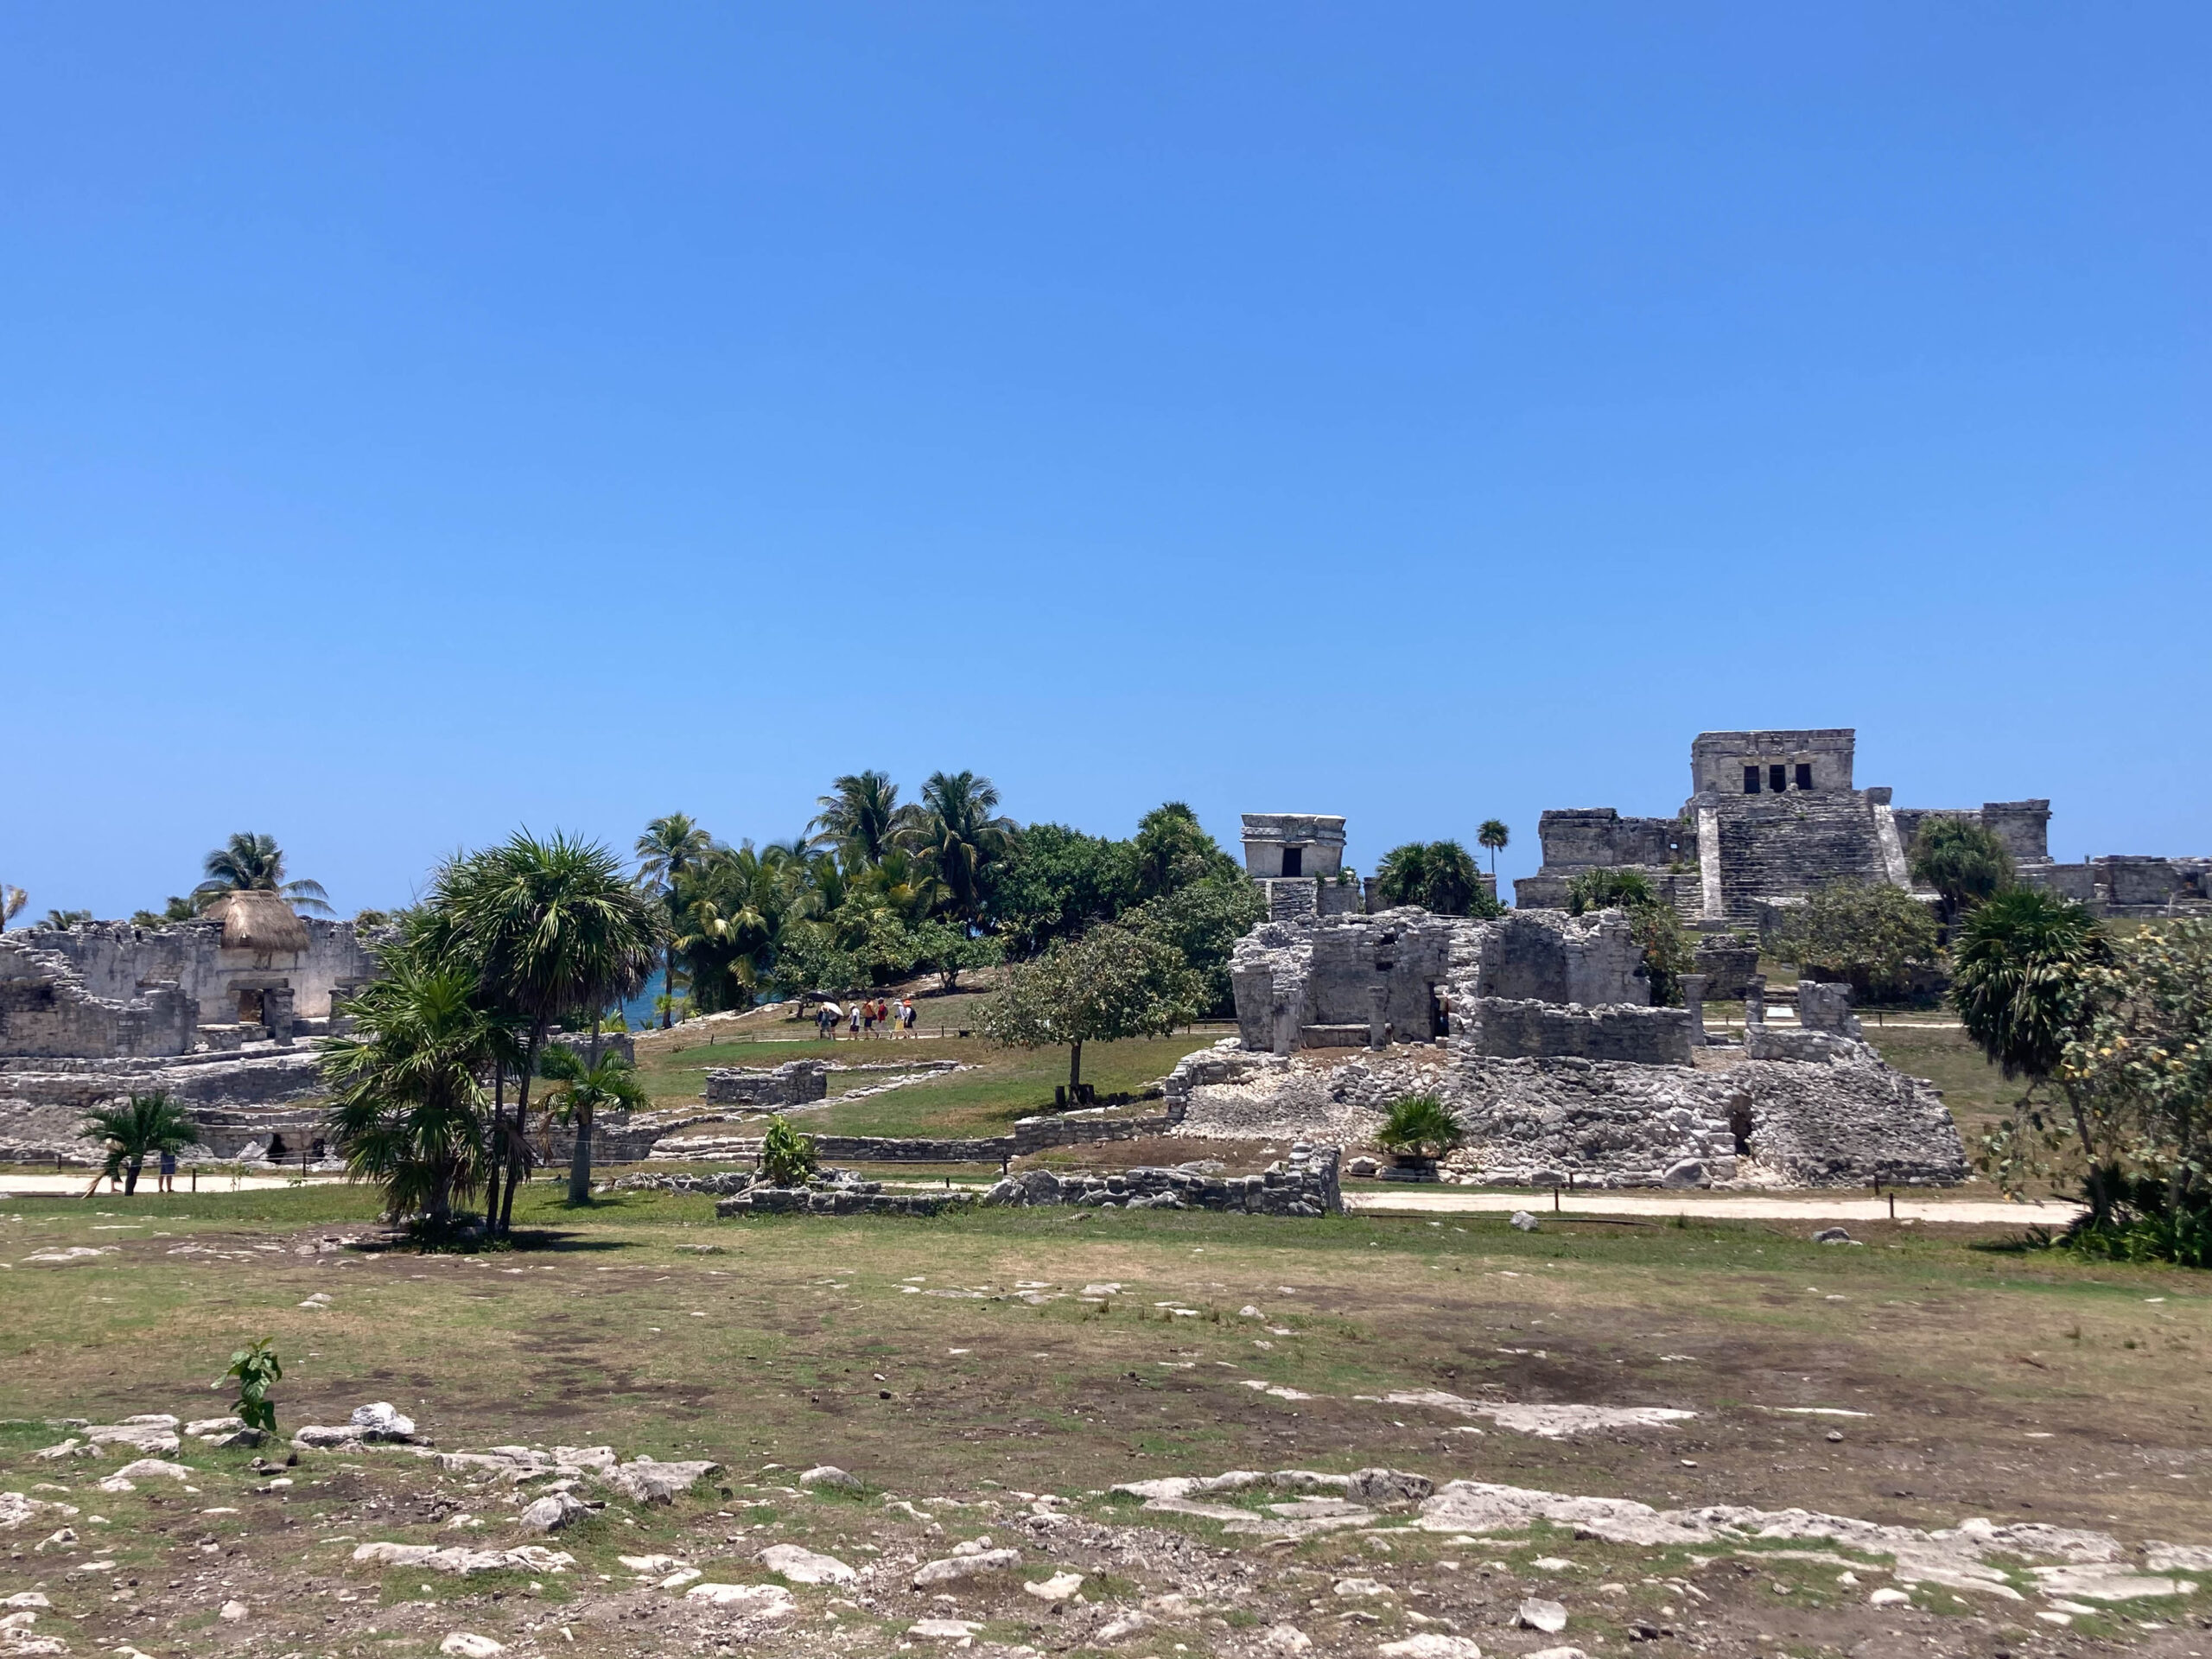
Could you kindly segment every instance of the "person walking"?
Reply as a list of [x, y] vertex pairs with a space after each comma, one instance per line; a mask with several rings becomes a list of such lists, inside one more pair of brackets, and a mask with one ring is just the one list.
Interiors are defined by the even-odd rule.
[[860, 1038], [861, 1025], [861, 1014], [860, 1004], [855, 1003], [851, 1011], [849, 1023], [850, 1034], [853, 1040], [856, 1040]]
[[177, 1167], [177, 1160], [174, 1149], [163, 1148], [159, 1152], [157, 1191], [162, 1193], [175, 1193], [174, 1180]]

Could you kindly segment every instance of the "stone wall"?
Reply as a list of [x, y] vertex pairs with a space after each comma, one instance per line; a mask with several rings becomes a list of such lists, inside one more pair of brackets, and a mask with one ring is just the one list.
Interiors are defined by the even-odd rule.
[[1243, 1176], [1212, 1175], [1192, 1168], [1142, 1166], [1113, 1173], [1031, 1169], [997, 1183], [984, 1198], [985, 1205], [1020, 1207], [1062, 1205], [1137, 1209], [1190, 1209], [1313, 1217], [1342, 1211], [1339, 1148], [1298, 1144], [1288, 1159], [1271, 1165], [1262, 1174]]
[[201, 1054], [169, 1058], [0, 1058], [0, 1159], [82, 1160], [92, 1154], [76, 1132], [86, 1113], [94, 1107], [118, 1103], [133, 1093], [168, 1092], [200, 1127], [201, 1156], [232, 1157], [252, 1141], [275, 1130], [294, 1134], [299, 1110], [319, 1121], [321, 1107], [295, 1108], [293, 1103], [318, 1100], [324, 1092], [317, 1058], [310, 1050], [298, 1049], [246, 1055]]
[[306, 950], [262, 954], [224, 946], [222, 923], [208, 919], [144, 929], [124, 922], [96, 923], [69, 929], [0, 936], [0, 947], [28, 938], [67, 959], [88, 995], [121, 1001], [137, 996], [145, 985], [168, 982], [199, 1002], [203, 1020], [222, 1024], [238, 1019], [238, 994], [278, 986], [290, 990], [293, 1014], [308, 1018], [327, 1017], [334, 992], [359, 986], [377, 975], [374, 957], [351, 922], [302, 917], [308, 941]]
[[1807, 1186], [1957, 1183], [1969, 1175], [1961, 1139], [1937, 1089], [1886, 1066], [1866, 1052], [1828, 1065], [1747, 1058], [1719, 1069], [1662, 1068], [1570, 1058], [1506, 1059], [1456, 1054], [1446, 1098], [1469, 1132], [1469, 1141], [1446, 1165], [1462, 1177], [1513, 1185], [1652, 1185], [1694, 1186], [1738, 1179], [1746, 1154], [1771, 1179]]
[[1743, 1001], [1752, 976], [1758, 972], [1758, 942], [1731, 934], [1715, 934], [1700, 937], [1695, 947], [1695, 972], [1707, 978], [1704, 995], [1707, 1001]]
[[804, 1104], [826, 1099], [829, 1063], [817, 1058], [788, 1061], [772, 1069], [712, 1068], [708, 1073], [704, 1096], [709, 1103], [774, 1107]]
[[1691, 1064], [1691, 1017], [1685, 1009], [1617, 1006], [1592, 1007], [1530, 1000], [1484, 997], [1454, 1006], [1452, 1020], [1455, 1048], [1491, 1057], [1565, 1056], [1686, 1066]]
[[41, 929], [0, 937], [0, 1055], [58, 1058], [178, 1055], [190, 1052], [196, 1043], [200, 1005], [172, 979], [133, 985], [121, 996], [102, 996], [90, 988], [68, 954], [54, 944], [72, 936], [60, 930]]

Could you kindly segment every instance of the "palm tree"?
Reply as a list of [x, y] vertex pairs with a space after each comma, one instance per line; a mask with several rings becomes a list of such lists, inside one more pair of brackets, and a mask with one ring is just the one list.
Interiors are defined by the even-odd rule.
[[[510, 1230], [514, 1186], [527, 1166], [526, 1128], [531, 1084], [550, 1028], [558, 1020], [588, 1014], [593, 1022], [592, 1063], [596, 1064], [600, 1018], [608, 1004], [632, 995], [648, 976], [663, 938], [663, 915], [651, 897], [624, 879], [615, 856], [604, 846], [571, 839], [558, 832], [542, 841], [524, 830], [499, 847], [452, 866], [457, 877], [451, 896], [453, 945], [479, 976], [480, 985], [494, 1007], [513, 1012], [524, 1033], [514, 1133], [507, 1150], [508, 1177], [498, 1224], [501, 1232]], [[588, 1124], [579, 1126], [572, 1166], [571, 1192], [580, 1179], [588, 1196], [591, 1149]]]
[[450, 1223], [454, 1203], [474, 1195], [486, 1181], [491, 1149], [483, 1119], [481, 1073], [499, 1061], [512, 1062], [509, 1036], [478, 1003], [475, 977], [460, 963], [437, 964], [404, 949], [386, 954], [384, 975], [368, 984], [347, 1004], [355, 1021], [353, 1034], [332, 1039], [322, 1055], [323, 1075], [334, 1093], [327, 1121], [346, 1159], [349, 1179], [380, 1182], [391, 1216], [418, 1213], [434, 1228]]
[[232, 834], [223, 847], [209, 851], [204, 861], [205, 880], [194, 889], [194, 897], [204, 911], [231, 891], [266, 890], [280, 893], [299, 912], [331, 914], [327, 893], [319, 882], [304, 879], [287, 882], [283, 854], [272, 836], [251, 832]]
[[981, 920], [983, 895], [990, 868], [1007, 855], [1019, 826], [1010, 818], [996, 814], [1001, 795], [990, 780], [967, 771], [953, 773], [933, 772], [924, 786], [921, 814], [900, 831], [901, 842], [919, 856], [947, 893], [946, 907], [960, 920], [973, 926]]
[[0, 932], [4, 932], [7, 923], [21, 913], [28, 901], [28, 895], [21, 887], [0, 883]]
[[1944, 922], [1953, 925], [1968, 911], [2012, 884], [2015, 868], [2010, 852], [1997, 836], [1980, 823], [1938, 815], [1923, 822], [1910, 853], [1910, 878], [1940, 894]]
[[[600, 1109], [633, 1109], [646, 1104], [647, 1094], [636, 1079], [632, 1064], [618, 1052], [609, 1052], [589, 1059], [565, 1044], [556, 1044], [544, 1052], [539, 1062], [539, 1076], [564, 1086], [558, 1103], [550, 1109], [568, 1116], [580, 1143], [588, 1140]], [[587, 1202], [590, 1194], [588, 1163], [581, 1167], [572, 1166], [568, 1198], [571, 1205]]]
[[1493, 818], [1484, 821], [1478, 829], [1478, 844], [1491, 853], [1491, 874], [1494, 883], [1496, 874], [1496, 854], [1510, 844], [1510, 829], [1503, 820]]
[[103, 1138], [107, 1144], [104, 1178], [122, 1176], [125, 1197], [134, 1194], [137, 1181], [148, 1155], [178, 1152], [196, 1140], [196, 1128], [166, 1091], [157, 1090], [144, 1095], [132, 1094], [124, 1107], [92, 1109], [79, 1131], [86, 1138]]
[[67, 931], [78, 925], [88, 925], [94, 920], [93, 912], [87, 909], [67, 910], [50, 909], [40, 925], [44, 927], [60, 931]]
[[1378, 895], [1393, 905], [1417, 905], [1424, 903], [1428, 886], [1427, 844], [1416, 842], [1402, 844], [1386, 854], [1376, 869]]
[[[669, 911], [668, 935], [671, 940], [679, 930], [679, 889], [683, 878], [706, 858], [713, 846], [712, 837], [685, 814], [674, 813], [652, 820], [635, 844], [640, 879], [659, 891]], [[674, 953], [673, 945], [664, 944], [662, 952], [665, 1000], [661, 1015], [664, 1030], [672, 1023]]]
[[834, 779], [832, 793], [817, 798], [818, 814], [810, 825], [811, 848], [836, 849], [845, 855], [849, 868], [862, 868], [880, 862], [900, 830], [917, 823], [918, 816], [913, 806], [899, 807], [897, 786], [884, 772], [866, 771]]
[[1478, 869], [1465, 848], [1458, 842], [1447, 839], [1429, 843], [1426, 850], [1426, 880], [1424, 901], [1427, 908], [1438, 914], [1460, 916], [1468, 914], [1481, 890]]

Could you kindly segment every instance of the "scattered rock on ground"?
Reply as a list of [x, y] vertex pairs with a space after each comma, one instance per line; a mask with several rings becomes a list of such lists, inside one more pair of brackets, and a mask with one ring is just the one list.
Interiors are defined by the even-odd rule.
[[1293, 1659], [1311, 1650], [1313, 1645], [1312, 1639], [1293, 1624], [1280, 1623], [1266, 1630], [1259, 1638], [1259, 1645], [1271, 1653], [1289, 1656]]
[[1064, 1570], [1044, 1580], [1025, 1583], [1024, 1592], [1049, 1605], [1056, 1605], [1072, 1599], [1084, 1583], [1083, 1573]]
[[719, 1470], [720, 1464], [705, 1460], [658, 1461], [643, 1457], [603, 1471], [603, 1478], [623, 1495], [641, 1504], [666, 1504], [691, 1488], [699, 1479]]
[[1022, 1564], [1020, 1552], [1011, 1548], [988, 1548], [923, 1563], [912, 1580], [912, 1587], [917, 1589], [1018, 1567]]
[[1427, 1477], [1378, 1467], [1357, 1470], [1351, 1476], [1345, 1496], [1351, 1502], [1378, 1507], [1409, 1503], [1417, 1503], [1429, 1497], [1434, 1490], [1434, 1483]]
[[594, 1512], [594, 1506], [574, 1497], [565, 1491], [550, 1492], [536, 1499], [523, 1510], [518, 1517], [519, 1523], [527, 1529], [548, 1533], [562, 1529], [578, 1519], [586, 1517]]
[[1834, 1226], [1818, 1230], [1812, 1236], [1812, 1243], [1827, 1245], [1852, 1245], [1859, 1243], [1841, 1226]]
[[733, 1585], [708, 1582], [693, 1585], [685, 1593], [687, 1600], [735, 1611], [740, 1616], [777, 1620], [791, 1615], [798, 1604], [785, 1587], [771, 1585]]
[[1564, 1629], [1567, 1616], [1563, 1605], [1556, 1601], [1535, 1598], [1522, 1599], [1516, 1611], [1516, 1624], [1522, 1628], [1534, 1630], [1545, 1634], [1554, 1634]]
[[772, 1572], [791, 1582], [805, 1585], [855, 1583], [859, 1576], [854, 1568], [836, 1558], [791, 1544], [777, 1544], [761, 1550], [755, 1559]]
[[440, 1643], [439, 1653], [460, 1659], [491, 1659], [505, 1651], [505, 1644], [482, 1635], [463, 1631], [457, 1631], [448, 1635]]
[[1516, 1211], [1510, 1218], [1509, 1225], [1525, 1233], [1538, 1230], [1540, 1224], [1536, 1217], [1527, 1210]]
[[951, 1618], [932, 1618], [918, 1620], [908, 1627], [906, 1635], [924, 1640], [955, 1642], [963, 1646], [969, 1644], [981, 1625], [969, 1621]]
[[806, 1470], [797, 1478], [797, 1484], [804, 1488], [818, 1486], [838, 1490], [857, 1491], [862, 1490], [862, 1483], [846, 1471], [834, 1465], [822, 1465]]
[[1403, 1639], [1382, 1644], [1376, 1651], [1389, 1659], [1481, 1659], [1481, 1648], [1472, 1638], [1437, 1632], [1421, 1632]]

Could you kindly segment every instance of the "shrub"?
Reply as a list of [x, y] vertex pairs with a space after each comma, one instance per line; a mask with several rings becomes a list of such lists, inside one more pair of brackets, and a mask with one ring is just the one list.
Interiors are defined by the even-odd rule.
[[1848, 982], [1860, 1000], [1896, 999], [1911, 993], [1916, 974], [1934, 969], [1940, 959], [1936, 918], [1923, 902], [1888, 883], [1864, 883], [1846, 879], [1826, 884], [1786, 917], [1771, 946], [1777, 957]]
[[1402, 1096], [1389, 1106], [1382, 1127], [1375, 1136], [1376, 1144], [1388, 1150], [1417, 1157], [1435, 1158], [1443, 1156], [1463, 1142], [1465, 1132], [1439, 1097], [1432, 1094]]
[[763, 1171], [770, 1184], [779, 1186], [802, 1186], [820, 1166], [814, 1139], [795, 1129], [782, 1115], [770, 1117], [764, 1133], [760, 1160]]

